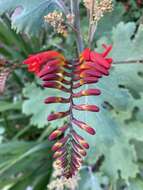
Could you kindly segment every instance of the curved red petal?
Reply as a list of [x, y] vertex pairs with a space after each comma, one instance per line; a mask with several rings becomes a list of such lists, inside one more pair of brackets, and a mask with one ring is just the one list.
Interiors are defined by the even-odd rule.
[[85, 123], [74, 118], [73, 118], [72, 122], [77, 126], [84, 130], [88, 133], [92, 135], [95, 135], [96, 134], [95, 130]]

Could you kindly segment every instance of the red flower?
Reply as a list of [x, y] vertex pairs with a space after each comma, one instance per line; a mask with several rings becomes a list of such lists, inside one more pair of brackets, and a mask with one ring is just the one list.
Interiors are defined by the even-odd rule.
[[[28, 65], [28, 70], [29, 72], [33, 72], [37, 75], [40, 71], [43, 65], [44, 65], [48, 62], [46, 61], [54, 60], [58, 60], [59, 62], [62, 61], [60, 62], [64, 61], [64, 57], [59, 53], [55, 51], [44, 51], [46, 52], [42, 52], [34, 55], [30, 55], [23, 63]], [[57, 64], [54, 62], [51, 64], [54, 66]]]
[[80, 71], [80, 76], [83, 77], [95, 77], [99, 78], [103, 76], [104, 75], [109, 75], [109, 70], [111, 66], [111, 64], [113, 60], [111, 58], [107, 58], [107, 56], [111, 50], [112, 48], [112, 46], [106, 47], [108, 46], [104, 45], [102, 46], [106, 49], [105, 50], [103, 53], [99, 53], [94, 51], [91, 51], [89, 48], [85, 49], [81, 55], [80, 60], [81, 64], [78, 66], [77, 71]]

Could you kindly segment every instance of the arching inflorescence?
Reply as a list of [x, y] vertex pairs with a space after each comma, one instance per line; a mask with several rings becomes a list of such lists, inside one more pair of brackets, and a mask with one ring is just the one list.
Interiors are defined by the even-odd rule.
[[63, 118], [67, 118], [66, 122], [62, 126], [58, 128], [50, 134], [49, 139], [51, 141], [56, 141], [52, 148], [54, 152], [53, 156], [56, 160], [57, 164], [63, 169], [63, 174], [66, 178], [70, 178], [77, 172], [81, 165], [83, 161], [83, 157], [86, 156], [86, 151], [89, 147], [88, 142], [76, 132], [76, 128], [80, 128], [93, 136], [97, 132], [90, 126], [82, 121], [77, 119], [73, 112], [74, 110], [85, 111], [98, 112], [100, 108], [95, 105], [85, 105], [87, 104], [76, 105], [74, 100], [81, 97], [86, 96], [97, 96], [101, 94], [99, 89], [90, 88], [85, 90], [79, 90], [77, 89], [86, 84], [93, 84], [97, 83], [102, 76], [109, 76], [109, 70], [111, 67], [112, 59], [107, 57], [112, 48], [111, 46], [108, 47], [105, 45], [102, 46], [106, 49], [103, 53], [98, 53], [87, 48], [80, 55], [79, 59], [70, 61], [66, 60], [63, 55], [55, 51], [47, 51], [39, 53], [31, 56], [23, 62], [28, 65], [28, 70], [35, 73], [43, 82], [43, 88], [52, 88], [60, 90], [68, 94], [67, 98], [63, 97], [48, 97], [45, 101], [46, 104], [57, 103], [68, 104], [68, 109], [62, 112], [52, 113], [48, 116], [48, 121], [51, 121]]

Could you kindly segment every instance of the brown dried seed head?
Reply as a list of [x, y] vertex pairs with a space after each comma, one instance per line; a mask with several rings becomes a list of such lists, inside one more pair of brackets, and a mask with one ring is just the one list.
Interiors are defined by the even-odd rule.
[[[112, 0], [94, 0], [94, 6], [93, 10], [94, 9], [93, 13], [92, 17], [93, 15], [93, 23], [97, 22], [103, 17], [106, 12], [111, 12], [113, 9], [113, 4]], [[84, 4], [87, 9], [92, 10], [92, 8], [93, 0], [84, 0]]]
[[45, 22], [49, 23], [54, 29], [56, 32], [64, 36], [67, 36], [68, 33], [66, 23], [65, 25], [64, 17], [62, 12], [59, 12], [55, 10], [55, 11], [52, 12], [45, 16], [44, 15]]

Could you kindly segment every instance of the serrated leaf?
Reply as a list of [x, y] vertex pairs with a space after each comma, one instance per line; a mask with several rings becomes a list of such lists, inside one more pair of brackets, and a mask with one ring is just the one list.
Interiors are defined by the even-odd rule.
[[[101, 44], [106, 42], [113, 43], [113, 50], [111, 54], [115, 61], [122, 61], [123, 63], [121, 64], [114, 65], [112, 69], [111, 74], [108, 78], [102, 80], [95, 86], [102, 90], [102, 95], [98, 97], [89, 97], [80, 101], [83, 102], [98, 105], [101, 109], [100, 113], [94, 114], [88, 113], [81, 115], [77, 112], [74, 114], [80, 118], [84, 118], [84, 121], [95, 127], [97, 132], [96, 137], [90, 137], [85, 134], [85, 138], [89, 141], [91, 147], [88, 158], [88, 162], [95, 163], [98, 157], [103, 154], [105, 156], [105, 160], [101, 168], [101, 170], [111, 177], [112, 180], [116, 180], [118, 177], [118, 171], [120, 171], [122, 178], [128, 181], [130, 177], [133, 178], [136, 176], [139, 171], [139, 167], [137, 161], [137, 157], [134, 145], [130, 146], [130, 139], [136, 138], [143, 141], [141, 133], [143, 129], [142, 114], [142, 94], [143, 90], [142, 81], [142, 77], [143, 69], [142, 64], [137, 63], [125, 64], [124, 61], [135, 60], [139, 60], [143, 59], [142, 48], [143, 50], [142, 44], [143, 26], [140, 26], [135, 36], [135, 23], [127, 23], [129, 24], [120, 23], [113, 31], [113, 35], [110, 40], [104, 37], [98, 42], [101, 48]], [[136, 106], [139, 109], [133, 118], [133, 111]]]
[[127, 190], [142, 190], [143, 188], [143, 183], [142, 179], [137, 179], [139, 178], [132, 180], [129, 184], [127, 188]]
[[[130, 128], [130, 138], [127, 128], [126, 130], [125, 120], [130, 116], [135, 105], [141, 108], [142, 94], [143, 89], [142, 84], [142, 77], [143, 69], [142, 65], [138, 63], [133, 64], [126, 64], [118, 64], [113, 66], [110, 76], [101, 80], [95, 87], [95, 85], [91, 86], [101, 89], [102, 95], [98, 97], [91, 97], [81, 98], [75, 101], [78, 104], [82, 103], [91, 104], [95, 104], [101, 108], [100, 112], [96, 114], [86, 112], [81, 114], [80, 112], [75, 111], [76, 118], [81, 119], [88, 123], [96, 129], [97, 133], [95, 137], [92, 137], [84, 133], [83, 131], [75, 129], [87, 139], [90, 144], [91, 148], [87, 158], [88, 163], [92, 164], [95, 163], [99, 156], [103, 155], [105, 156], [105, 160], [101, 168], [101, 171], [107, 174], [114, 181], [118, 179], [118, 170], [121, 174], [121, 177], [127, 181], [131, 178], [135, 177], [139, 171], [136, 152], [134, 146], [135, 145], [130, 145], [130, 140], [133, 137], [132, 128]], [[138, 40], [142, 42], [142, 34], [143, 36], [142, 26], [139, 27], [138, 31], [133, 40], [132, 37], [135, 31], [135, 24], [133, 23], [123, 24], [125, 23], [120, 23], [113, 31], [113, 37], [109, 40], [103, 38], [97, 43], [100, 44], [109, 41], [113, 43], [113, 48], [112, 55], [115, 61], [125, 61], [143, 58], [143, 54], [141, 54], [142, 46], [138, 46], [138, 54], [135, 48]], [[141, 111], [136, 115], [138, 116], [135, 120], [137, 124], [137, 122], [142, 123], [141, 116], [142, 116]], [[127, 34], [121, 38], [121, 32], [125, 31], [123, 32]], [[35, 111], [32, 110], [30, 113], [35, 115]], [[32, 99], [34, 98], [32, 94], [28, 98]], [[38, 118], [41, 111], [36, 113]], [[26, 108], [31, 107], [30, 103]], [[43, 110], [38, 108], [37, 110]], [[110, 167], [112, 163], [113, 167]], [[48, 96], [45, 94], [46, 98]], [[36, 104], [33, 102], [34, 106]], [[133, 127], [138, 127], [138, 125]], [[140, 139], [142, 138], [140, 134]], [[138, 136], [138, 133], [135, 135]]]
[[[32, 115], [31, 120], [31, 124], [34, 125], [38, 126], [40, 128], [48, 125], [49, 124], [47, 120], [48, 115], [53, 111], [57, 110], [57, 111], [65, 109], [66, 111], [66, 107], [65, 103], [61, 108], [61, 105], [54, 104], [48, 105], [44, 104], [44, 100], [49, 96], [55, 95], [55, 94], [60, 96], [61, 94], [61, 92], [59, 91], [48, 89], [41, 90], [41, 88], [36, 86], [33, 82], [32, 84], [26, 84], [28, 85], [24, 88], [23, 93], [25, 97], [28, 99], [24, 101], [23, 106], [23, 113], [25, 113], [27, 115]], [[53, 126], [58, 124], [59, 125], [60, 125], [60, 121], [54, 121], [56, 122], [52, 123]], [[61, 121], [62, 123], [62, 120]]]
[[[80, 175], [79, 186], [79, 190], [96, 190], [94, 189], [98, 190], [102, 190], [100, 186], [99, 180], [97, 176], [92, 173], [92, 171], [90, 171], [90, 170], [87, 166], [87, 168], [81, 170]], [[88, 179], [87, 177], [88, 175]]]
[[15, 11], [12, 17], [11, 16], [12, 24], [12, 28], [16, 29], [17, 32], [21, 32], [22, 31], [31, 35], [38, 34], [40, 29], [43, 27], [44, 27], [44, 21], [43, 17], [46, 15], [55, 8], [61, 9], [62, 11], [66, 12], [64, 4], [62, 0], [30, 0], [32, 1], [24, 0], [4, 0], [6, 1], [0, 0], [0, 15], [7, 12], [11, 12]]

